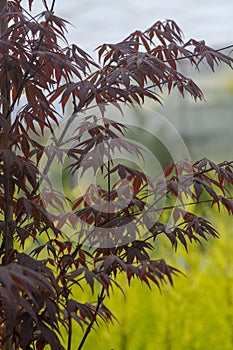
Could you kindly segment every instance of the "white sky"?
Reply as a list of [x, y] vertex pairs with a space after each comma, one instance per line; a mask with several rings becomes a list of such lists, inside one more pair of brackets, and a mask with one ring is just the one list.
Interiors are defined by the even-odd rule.
[[[128, 0], [117, 0], [113, 1], [105, 0], [56, 0], [55, 13], [71, 22], [75, 27], [69, 26], [69, 41], [74, 42], [89, 52], [93, 51], [97, 46], [105, 42], [118, 42], [136, 29], [144, 30], [158, 20], [163, 20], [167, 18], [175, 20], [184, 32], [187, 39], [191, 37], [199, 40], [206, 39], [208, 45], [219, 46], [233, 43], [233, 23], [232, 19], [233, 9], [233, 0]], [[34, 0], [34, 10], [37, 10], [41, 0]], [[49, 4], [51, 0], [46, 0]]]
[[66, 18], [75, 25], [76, 28], [70, 28], [70, 39], [89, 51], [93, 50], [97, 46], [105, 42], [119, 42], [130, 33], [136, 29], [140, 29], [144, 30], [158, 20], [173, 19], [179, 23], [187, 38], [192, 37], [199, 39], [206, 39], [209, 45], [229, 44], [233, 43], [233, 0], [132, 0], [117, 0], [113, 1], [101, 0], [57, 0], [56, 9], [57, 13]]

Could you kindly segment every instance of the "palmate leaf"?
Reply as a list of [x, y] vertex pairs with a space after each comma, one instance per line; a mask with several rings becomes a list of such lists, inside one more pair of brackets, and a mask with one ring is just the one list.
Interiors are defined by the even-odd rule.
[[[116, 107], [124, 117], [122, 105], [142, 105], [147, 99], [160, 104], [163, 91], [177, 89], [184, 98], [187, 92], [195, 100], [204, 98], [201, 90], [194, 81], [180, 71], [179, 62], [186, 61], [196, 70], [203, 61], [214, 71], [219, 63], [232, 67], [232, 57], [206, 45], [205, 41], [192, 39], [185, 41], [182, 31], [173, 20], [158, 21], [144, 31], [137, 30], [118, 43], [105, 44], [97, 48], [99, 64], [76, 44], [69, 45], [66, 38], [67, 21], [54, 14], [55, 1], [43, 0], [44, 10], [39, 16], [32, 16], [23, 7], [23, 1], [12, 0], [0, 15], [1, 28], [6, 27], [1, 36], [0, 47], [0, 232], [3, 238], [0, 249], [0, 317], [1, 347], [43, 350], [47, 344], [53, 349], [63, 349], [60, 330], [63, 326], [67, 333], [67, 344], [63, 347], [70, 350], [72, 339], [72, 325], [75, 321], [85, 330], [79, 350], [91, 330], [101, 317], [104, 321], [113, 320], [111, 312], [103, 303], [105, 295], [112, 296], [111, 291], [118, 287], [124, 294], [124, 288], [118, 282], [118, 275], [123, 274], [130, 284], [134, 277], [151, 287], [154, 283], [159, 289], [165, 281], [172, 285], [174, 275], [181, 272], [156, 256], [159, 235], [164, 235], [176, 250], [179, 243], [188, 251], [190, 243], [218, 236], [216, 228], [194, 210], [202, 203], [220, 209], [225, 208], [229, 214], [233, 214], [232, 192], [233, 176], [233, 162], [215, 163], [205, 158], [195, 162], [184, 160], [170, 165], [159, 177], [148, 177], [143, 170], [112, 161], [115, 155], [121, 152], [136, 156], [143, 162], [143, 149], [125, 138], [126, 125], [107, 117], [109, 105]], [[100, 184], [91, 184], [86, 192], [78, 195], [70, 206], [69, 190], [65, 195], [55, 188], [56, 181], [49, 178], [49, 171], [57, 172], [53, 161], [57, 160], [60, 167], [66, 166], [67, 156], [69, 160], [68, 166], [72, 177], [79, 171], [84, 177], [90, 169], [104, 181]], [[54, 130], [60, 125], [59, 103], [62, 111], [70, 114], [61, 135], [56, 139]], [[91, 291], [93, 303], [83, 301], [81, 296], [74, 300], [75, 288], [81, 293], [88, 287]], [[40, 180], [48, 187], [41, 191], [38, 173], [44, 155], [47, 163]], [[47, 131], [52, 135], [52, 145], [46, 147], [41, 139]], [[23, 251], [32, 245], [34, 259]], [[99, 109], [100, 117], [92, 113], [95, 103]], [[30, 13], [34, 0], [27, 0]], [[20, 244], [19, 251], [14, 250], [15, 240]], [[83, 119], [78, 112], [85, 112]], [[70, 113], [70, 101], [74, 107]]]
[[[2, 337], [5, 341], [9, 335], [14, 334], [19, 340], [19, 344], [24, 348], [36, 339], [36, 333], [40, 332], [45, 341], [51, 345], [51, 349], [63, 349], [58, 340], [57, 334], [58, 328], [57, 329], [59, 309], [56, 303], [56, 297], [60, 289], [52, 273], [43, 263], [33, 259], [26, 255], [15, 253], [19, 263], [14, 262], [0, 267], [0, 301], [2, 310], [0, 315], [1, 323], [5, 322], [5, 328], [1, 327]], [[46, 313], [49, 317], [48, 319]]]

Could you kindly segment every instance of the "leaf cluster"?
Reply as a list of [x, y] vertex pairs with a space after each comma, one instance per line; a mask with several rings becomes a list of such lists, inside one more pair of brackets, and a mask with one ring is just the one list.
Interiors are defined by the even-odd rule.
[[[181, 30], [174, 21], [157, 22], [143, 32], [137, 30], [118, 44], [104, 44], [97, 48], [98, 62], [76, 45], [69, 45], [66, 39], [66, 21], [54, 14], [54, 0], [50, 8], [44, 0], [44, 11], [34, 17], [31, 12], [33, 0], [28, 1], [29, 13], [23, 6], [21, 0], [13, 0], [8, 2], [0, 14], [1, 31], [0, 44], [0, 212], [1, 253], [0, 280], [0, 343], [2, 349], [44, 349], [47, 343], [53, 349], [71, 349], [73, 323], [76, 322], [85, 330], [78, 349], [82, 348], [88, 334], [98, 320], [113, 321], [114, 317], [104, 302], [105, 296], [111, 296], [111, 290], [118, 288], [124, 291], [117, 281], [118, 274], [124, 274], [129, 285], [134, 277], [150, 287], [155, 284], [159, 289], [164, 282], [173, 285], [173, 276], [181, 273], [178, 269], [166, 263], [163, 258], [159, 258], [159, 234], [167, 238], [175, 250], [180, 243], [188, 252], [188, 243], [218, 236], [216, 228], [205, 218], [196, 214], [194, 209], [202, 203], [233, 213], [231, 190], [233, 182], [233, 161], [217, 164], [205, 158], [195, 162], [186, 159], [173, 163], [160, 174], [148, 176], [144, 170], [113, 160], [115, 156], [125, 152], [144, 160], [141, 147], [125, 139], [126, 125], [108, 117], [109, 105], [119, 109], [124, 116], [123, 105], [142, 105], [146, 98], [161, 103], [161, 93], [177, 89], [183, 97], [187, 93], [197, 100], [205, 97], [193, 80], [181, 73], [179, 63], [187, 60], [196, 70], [204, 60], [213, 72], [219, 63], [232, 67], [232, 58], [221, 50], [215, 50], [207, 46], [205, 42], [192, 39], [185, 41]], [[51, 169], [56, 173], [56, 164], [66, 165], [68, 158], [67, 170], [74, 179], [76, 175], [87, 179], [90, 170], [102, 178], [99, 184], [90, 183], [86, 190], [73, 200], [72, 195], [62, 193], [49, 176]], [[73, 110], [59, 135], [54, 131], [61, 121], [61, 114], [65, 113], [72, 102]], [[82, 296], [88, 286], [93, 295], [94, 302], [83, 302]], [[45, 145], [41, 139], [47, 131], [51, 136], [51, 145]], [[66, 330], [67, 339], [62, 339], [61, 328]], [[92, 113], [96, 104], [100, 114]]]

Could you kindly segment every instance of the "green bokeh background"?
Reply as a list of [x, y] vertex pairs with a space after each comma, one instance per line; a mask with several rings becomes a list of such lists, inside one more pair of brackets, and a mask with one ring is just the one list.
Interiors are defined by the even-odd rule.
[[[181, 247], [174, 253], [165, 238], [160, 240], [155, 250], [155, 258], [165, 258], [166, 262], [181, 269], [185, 274], [174, 278], [174, 289], [167, 285], [163, 287], [161, 293], [155, 286], [150, 290], [135, 279], [129, 289], [125, 279], [120, 276], [118, 280], [125, 289], [125, 298], [119, 290], [115, 290], [110, 299], [106, 299], [106, 304], [113, 312], [117, 319], [116, 323], [107, 325], [101, 324], [89, 336], [84, 349], [109, 350], [215, 350], [233, 350], [233, 219], [225, 213], [220, 215], [216, 211], [202, 209], [201, 214], [215, 224], [221, 235], [221, 239], [212, 239], [201, 246], [196, 243], [189, 247], [189, 254]], [[206, 102], [194, 103], [187, 98], [183, 99], [174, 93], [165, 100], [164, 107], [158, 110], [173, 123], [185, 141], [192, 159], [199, 159], [205, 156], [217, 162], [226, 159], [232, 159], [233, 153], [233, 105], [232, 101], [233, 85], [232, 71], [220, 70], [214, 75], [210, 75], [204, 66], [202, 74], [193, 76], [204, 91], [206, 98]], [[78, 328], [74, 333], [74, 344], [82, 334]], [[162, 148], [162, 155], [166, 156], [164, 162], [166, 166], [167, 156]], [[151, 150], [150, 140], [147, 146]], [[146, 122], [144, 118], [142, 125]]]
[[[167, 285], [163, 287], [161, 293], [155, 286], [150, 290], [135, 279], [130, 288], [121, 276], [118, 280], [125, 289], [125, 299], [120, 291], [116, 290], [105, 302], [110, 307], [117, 319], [114, 324], [105, 325], [100, 323], [100, 327], [96, 327], [89, 336], [84, 349], [119, 350], [204, 350], [233, 350], [233, 255], [232, 220], [226, 215], [220, 217], [217, 213], [215, 218], [221, 235], [221, 239], [210, 240], [202, 246], [195, 244], [189, 247], [189, 255], [181, 248], [176, 252], [172, 252], [170, 247], [166, 240], [161, 240], [157, 249], [156, 257], [166, 257], [166, 261], [181, 269], [187, 276], [174, 277], [174, 288]], [[77, 328], [73, 335], [75, 344], [81, 336], [81, 331]]]
[[[189, 254], [180, 246], [175, 253], [166, 238], [159, 240], [154, 251], [155, 259], [164, 258], [166, 262], [180, 269], [185, 275], [174, 276], [174, 288], [164, 284], [160, 292], [157, 287], [152, 286], [151, 290], [137, 280], [133, 280], [130, 289], [124, 276], [119, 276], [117, 282], [124, 288], [125, 296], [116, 288], [105, 301], [106, 306], [110, 308], [117, 320], [112, 324], [107, 325], [102, 322], [92, 330], [85, 343], [84, 350], [224, 350], [233, 350], [233, 219], [224, 212], [220, 214], [216, 211], [203, 208], [198, 214], [203, 216], [213, 222], [221, 235], [220, 239], [211, 239], [202, 245], [196, 244], [189, 246]], [[199, 159], [205, 156], [216, 162], [226, 159], [233, 159], [232, 145], [233, 105], [232, 101], [233, 85], [232, 75], [221, 70], [214, 76], [210, 76], [205, 71], [200, 77], [198, 82], [205, 93], [207, 102], [196, 103], [184, 100], [174, 94], [166, 101], [163, 109], [157, 110], [171, 121], [185, 141], [192, 159]], [[86, 287], [85, 292], [77, 290], [73, 297], [82, 302], [97, 300]], [[72, 350], [76, 350], [84, 333], [78, 325], [74, 325], [73, 332]], [[163, 166], [171, 162], [163, 146], [159, 151], [160, 146], [156, 140], [157, 151], [163, 156], [159, 161]], [[146, 140], [145, 145], [153, 152], [154, 141], [153, 137]], [[65, 188], [70, 180], [66, 175], [63, 179]], [[211, 80], [213, 85], [208, 86]], [[142, 119], [142, 128], [145, 120]]]

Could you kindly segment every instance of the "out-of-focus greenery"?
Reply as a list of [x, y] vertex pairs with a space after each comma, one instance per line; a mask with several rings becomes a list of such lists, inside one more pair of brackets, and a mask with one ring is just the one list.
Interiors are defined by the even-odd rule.
[[[119, 276], [118, 280], [125, 292], [125, 299], [121, 291], [115, 289], [110, 298], [105, 298], [105, 303], [112, 311], [118, 320], [113, 324], [106, 325], [100, 322], [89, 335], [84, 350], [213, 350], [233, 350], [233, 219], [226, 215], [216, 213], [205, 212], [199, 213], [205, 217], [209, 216], [218, 229], [221, 236], [219, 240], [213, 239], [205, 243], [201, 246], [197, 244], [189, 245], [189, 255], [181, 247], [174, 253], [166, 239], [160, 240], [155, 250], [155, 258], [164, 258], [166, 262], [180, 269], [187, 275], [174, 277], [174, 288], [164, 285], [160, 293], [154, 286], [151, 291], [137, 280], [132, 281], [130, 289], [125, 279]], [[170, 117], [173, 123], [185, 140], [191, 155], [194, 159], [206, 156], [216, 161], [227, 159], [232, 159], [232, 138], [232, 88], [233, 84], [231, 79], [225, 79], [221, 73], [216, 75], [216, 83], [206, 88], [208, 92], [207, 103], [194, 104], [173, 97], [171, 106], [163, 109], [165, 117]], [[157, 139], [144, 134], [140, 130], [138, 142], [142, 142], [152, 152], [157, 148], [158, 159], [162, 166], [166, 166], [171, 160], [166, 150], [166, 145], [161, 145]], [[79, 326], [74, 325], [73, 334], [72, 350], [76, 350], [83, 334]], [[72, 196], [77, 197], [75, 184], [70, 184], [71, 180], [65, 172], [63, 179], [63, 184], [67, 191], [72, 191]], [[88, 288], [84, 291], [77, 291], [79, 301], [95, 300]], [[203, 75], [203, 85], [207, 84], [209, 80]], [[216, 88], [221, 87], [221, 91]]]
[[[202, 246], [195, 244], [189, 247], [189, 255], [181, 247], [176, 253], [171, 252], [171, 246], [161, 239], [156, 251], [156, 257], [165, 257], [166, 261], [181, 269], [187, 276], [174, 277], [174, 289], [165, 285], [160, 293], [154, 286], [151, 291], [144, 285], [135, 280], [129, 289], [126, 282], [120, 278], [118, 280], [124, 288], [126, 297], [125, 299], [120, 291], [115, 291], [111, 298], [106, 300], [106, 304], [111, 308], [118, 320], [115, 324], [106, 326], [100, 323], [100, 328], [96, 327], [94, 331], [89, 335], [85, 349], [108, 350], [152, 350], [156, 349], [163, 350], [233, 350], [233, 344], [233, 227], [233, 220], [226, 215], [220, 217], [216, 212], [215, 220], [222, 238], [209, 241]], [[73, 335], [74, 350], [76, 342], [80, 338], [81, 332], [77, 329]]]

